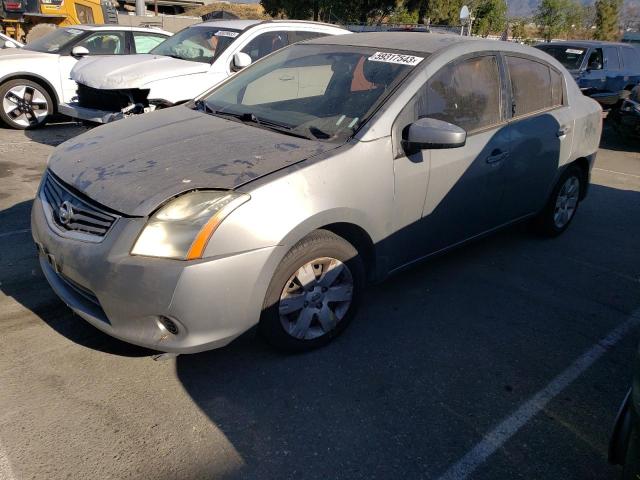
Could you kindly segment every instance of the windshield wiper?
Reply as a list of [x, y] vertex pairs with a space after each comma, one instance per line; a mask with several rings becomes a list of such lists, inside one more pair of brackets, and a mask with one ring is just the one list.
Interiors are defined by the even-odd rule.
[[253, 112], [237, 113], [219, 110], [217, 110], [212, 113], [222, 116], [228, 116], [236, 119], [244, 123], [254, 123], [259, 126], [292, 136], [307, 139], [313, 139], [308, 136], [294, 132], [290, 126], [273, 121], [259, 118]]
[[207, 104], [204, 100], [200, 99], [195, 101], [195, 106], [198, 110], [203, 111], [207, 113], [213, 113], [213, 110]]

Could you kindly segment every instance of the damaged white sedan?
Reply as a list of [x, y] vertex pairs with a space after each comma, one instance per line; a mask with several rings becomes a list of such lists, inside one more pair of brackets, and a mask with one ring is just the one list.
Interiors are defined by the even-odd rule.
[[[146, 54], [125, 59], [116, 57], [84, 60], [72, 69], [71, 76], [78, 84], [77, 97], [59, 107], [60, 112], [77, 119], [93, 123], [106, 123], [126, 117], [180, 104], [192, 99], [257, 60], [290, 44], [322, 36], [349, 34], [348, 30], [332, 25], [315, 22], [301, 21], [226, 20], [205, 22], [187, 27]], [[280, 78], [284, 88], [298, 83], [295, 71]], [[308, 82], [315, 81], [309, 77]]]

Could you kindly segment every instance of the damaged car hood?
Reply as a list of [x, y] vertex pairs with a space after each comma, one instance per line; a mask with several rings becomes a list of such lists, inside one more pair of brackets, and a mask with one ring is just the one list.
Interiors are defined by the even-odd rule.
[[160, 55], [144, 54], [136, 55], [122, 55], [99, 58], [99, 57], [86, 58], [76, 64], [71, 72], [71, 78], [77, 82], [96, 89], [117, 89], [140, 88], [154, 81], [181, 76], [205, 73], [209, 71], [210, 65], [202, 62], [188, 61]]
[[185, 191], [208, 188], [232, 189], [265, 175], [339, 146], [339, 144], [323, 142], [294, 137], [206, 114], [183, 106], [179, 106], [108, 124], [90, 131], [58, 146], [49, 159], [49, 169], [64, 182], [101, 204], [126, 215], [145, 216], [153, 212], [162, 202]]

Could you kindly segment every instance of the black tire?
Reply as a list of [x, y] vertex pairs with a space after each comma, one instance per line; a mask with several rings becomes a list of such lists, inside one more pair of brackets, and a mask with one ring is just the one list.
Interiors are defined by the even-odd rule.
[[[46, 124], [48, 117], [55, 112], [55, 106], [51, 97], [45, 88], [41, 84], [25, 79], [14, 79], [0, 85], [0, 120], [8, 127], [19, 130], [38, 128]], [[25, 92], [33, 92], [28, 96], [33, 100], [30, 103], [26, 98], [25, 108], [28, 112], [17, 119], [12, 117], [10, 112], [5, 111], [5, 98], [13, 88], [25, 86], [26, 88]], [[46, 115], [36, 118], [41, 113], [45, 113], [46, 110]], [[41, 98], [43, 98], [45, 103], [42, 103]], [[28, 120], [31, 118], [36, 120], [34, 121]]]
[[623, 467], [622, 480], [636, 480], [640, 479], [640, 441], [637, 427], [634, 426], [631, 432], [628, 444]]
[[[535, 228], [540, 234], [550, 237], [555, 237], [563, 233], [569, 226], [575, 217], [580, 203], [585, 186], [585, 176], [580, 168], [574, 165], [570, 165], [562, 174], [554, 187], [545, 207], [536, 217], [533, 223]], [[577, 196], [577, 202], [567, 222], [560, 225], [557, 224], [555, 218], [557, 201], [563, 187], [570, 179], [576, 179], [578, 187]]]
[[[296, 352], [311, 350], [325, 345], [342, 332], [352, 320], [358, 308], [365, 282], [365, 270], [363, 261], [357, 250], [346, 240], [327, 230], [318, 230], [313, 232], [296, 244], [291, 249], [285, 256], [276, 270], [266, 294], [258, 330], [268, 342], [278, 348]], [[345, 314], [336, 324], [334, 328], [315, 338], [298, 338], [289, 333], [280, 317], [280, 298], [287, 284], [303, 265], [320, 258], [331, 258], [337, 260], [347, 267], [346, 274], [350, 274], [353, 284], [351, 301]], [[314, 317], [312, 321], [319, 325], [318, 319]]]

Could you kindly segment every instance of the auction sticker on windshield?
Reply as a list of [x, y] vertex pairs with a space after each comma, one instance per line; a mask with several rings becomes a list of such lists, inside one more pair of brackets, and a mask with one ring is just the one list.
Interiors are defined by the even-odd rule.
[[368, 58], [368, 60], [372, 61], [390, 63], [406, 65], [413, 66], [417, 65], [425, 58], [411, 55], [406, 55], [394, 53], [384, 52], [376, 52], [375, 54]]
[[215, 33], [215, 36], [218, 36], [235, 38], [240, 34], [238, 32], [226, 31], [220, 30]]
[[566, 53], [575, 54], [581, 54], [585, 51], [583, 50], [567, 48], [566, 51]]

